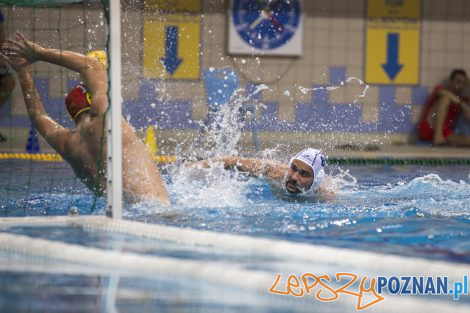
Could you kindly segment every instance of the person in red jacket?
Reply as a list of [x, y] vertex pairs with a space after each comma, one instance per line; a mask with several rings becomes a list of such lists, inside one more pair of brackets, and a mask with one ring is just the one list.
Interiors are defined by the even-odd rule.
[[461, 112], [467, 120], [470, 120], [470, 111], [469, 100], [461, 95], [468, 82], [468, 77], [465, 71], [461, 69], [456, 69], [451, 72], [449, 83], [436, 86], [427, 101], [420, 121], [417, 126], [419, 139], [423, 141], [430, 141], [435, 145], [470, 146], [470, 136], [454, 132], [455, 126]]

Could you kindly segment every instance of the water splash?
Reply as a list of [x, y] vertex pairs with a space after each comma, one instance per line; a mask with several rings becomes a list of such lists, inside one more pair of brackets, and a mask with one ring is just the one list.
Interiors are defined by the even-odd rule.
[[356, 178], [351, 174], [348, 169], [344, 170], [338, 167], [339, 168], [331, 168], [328, 175], [325, 178], [330, 186], [329, 190], [335, 190], [337, 191], [356, 188], [358, 186], [358, 182]]
[[242, 174], [236, 171], [226, 171], [221, 163], [213, 162], [210, 166], [210, 168], [204, 169], [183, 166], [179, 167], [177, 172], [173, 179], [172, 183], [169, 187], [173, 202], [178, 210], [184, 210], [196, 208], [216, 208], [241, 207], [246, 204], [246, 193], [247, 195], [250, 180]]
[[322, 90], [326, 90], [330, 91], [339, 89], [340, 88], [344, 87], [352, 81], [357, 81], [363, 88], [362, 92], [358, 95], [355, 96], [355, 99], [353, 103], [357, 103], [359, 100], [359, 98], [364, 98], [370, 86], [362, 81], [361, 79], [354, 77], [347, 77], [345, 81], [341, 81], [339, 86], [323, 86], [311, 88], [307, 88], [302, 86], [298, 86], [298, 89], [305, 95], [310, 91]]
[[[227, 104], [220, 106], [218, 110], [209, 114], [209, 123], [205, 125], [201, 124], [202, 127], [201, 138], [195, 142], [196, 147], [192, 147], [191, 151], [198, 151], [203, 158], [208, 158], [229, 155], [238, 155], [237, 145], [241, 137], [243, 128], [249, 120], [254, 118], [251, 114], [255, 114], [256, 106], [262, 105], [256, 100], [256, 96], [262, 91], [270, 88], [263, 84], [259, 84], [253, 91], [248, 93], [243, 89], [236, 90]], [[250, 109], [246, 110], [242, 110], [244, 104], [250, 104]]]
[[423, 217], [426, 216], [470, 216], [470, 204], [466, 200], [470, 192], [470, 183], [461, 180], [458, 182], [446, 179], [442, 179], [439, 175], [433, 173], [414, 178], [409, 181], [399, 181], [394, 183], [386, 182], [377, 186], [363, 185], [359, 184], [357, 187], [352, 189], [344, 188], [340, 190], [341, 198], [339, 202], [351, 208], [357, 209], [353, 201], [359, 201], [360, 205], [367, 208], [371, 212], [375, 214], [385, 214], [395, 216], [408, 215], [410, 211], [412, 215]]
[[[188, 167], [181, 163], [170, 169], [172, 181], [169, 187], [173, 202], [181, 211], [195, 208], [216, 208], [243, 207], [248, 201], [246, 195], [252, 180], [245, 175], [236, 171], [226, 171], [220, 163], [209, 161], [210, 168], [201, 169]], [[228, 155], [235, 156], [239, 154], [237, 145], [241, 137], [243, 128], [247, 122], [251, 118], [250, 114], [254, 114], [255, 106], [260, 105], [256, 99], [259, 93], [269, 88], [265, 85], [261, 84], [248, 93], [241, 89], [236, 90], [227, 104], [220, 106], [219, 110], [211, 114], [209, 123], [202, 125], [202, 131], [199, 139], [193, 142], [185, 151], [189, 151], [189, 159], [210, 159]], [[275, 149], [269, 149], [262, 152], [262, 158], [270, 158], [276, 153]], [[241, 109], [247, 104], [251, 105], [252, 112]], [[183, 152], [177, 150], [177, 155]]]

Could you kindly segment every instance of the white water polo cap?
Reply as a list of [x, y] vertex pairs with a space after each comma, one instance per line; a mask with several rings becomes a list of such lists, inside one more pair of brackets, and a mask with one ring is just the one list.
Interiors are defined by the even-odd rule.
[[319, 185], [321, 180], [324, 176], [324, 172], [323, 168], [327, 165], [325, 157], [321, 151], [316, 149], [310, 148], [306, 148], [295, 155], [290, 161], [289, 166], [292, 164], [293, 160], [298, 160], [306, 164], [312, 168], [314, 174], [314, 178], [311, 186], [309, 190], [313, 191], [317, 189]]

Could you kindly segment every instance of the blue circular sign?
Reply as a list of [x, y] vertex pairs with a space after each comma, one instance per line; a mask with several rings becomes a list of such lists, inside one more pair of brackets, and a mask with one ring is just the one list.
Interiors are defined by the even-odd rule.
[[263, 50], [269, 50], [278, 48], [284, 45], [293, 37], [299, 26], [300, 20], [300, 0], [233, 0], [232, 13], [235, 28], [242, 39], [251, 46]]

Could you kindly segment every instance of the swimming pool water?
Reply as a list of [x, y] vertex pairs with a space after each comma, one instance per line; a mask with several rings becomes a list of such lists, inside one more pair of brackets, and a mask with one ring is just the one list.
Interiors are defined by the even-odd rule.
[[[330, 174], [338, 178], [339, 191], [335, 200], [328, 202], [295, 201], [278, 197], [272, 186], [264, 180], [244, 177], [216, 170], [198, 177], [190, 176], [170, 168], [167, 175], [173, 206], [170, 211], [149, 203], [126, 206], [125, 218], [140, 221], [221, 232], [235, 233], [347, 248], [466, 263], [470, 262], [470, 185], [468, 168], [461, 166], [434, 167], [416, 166], [349, 166], [345, 168], [330, 166]], [[23, 161], [0, 161], [1, 174], [0, 183], [0, 211], [2, 216], [22, 216], [65, 215], [71, 205], [77, 206], [82, 214], [104, 214], [105, 199], [97, 199], [79, 182], [75, 179], [71, 170], [65, 163], [46, 163]]]
[[104, 199], [100, 198], [95, 198], [92, 194], [75, 176], [69, 165], [64, 162], [42, 162], [18, 160], [0, 160], [0, 169], [1, 173], [0, 178], [0, 216], [29, 216], [62, 215], [67, 214], [69, 208], [75, 205], [90, 213], [96, 209], [103, 208], [105, 203]]
[[[283, 312], [295, 310], [297, 312], [308, 312], [311, 311], [298, 305], [273, 301], [273, 297], [268, 294], [258, 294], [238, 289], [227, 287], [222, 288], [200, 281], [189, 281], [164, 278], [158, 279], [148, 279], [141, 277], [119, 277], [119, 287], [114, 291], [113, 282], [113, 274], [91, 275], [40, 273], [26, 273], [4, 272], [0, 271], [3, 283], [1, 287], [0, 308], [3, 312], [215, 312]], [[107, 301], [111, 295], [113, 302]], [[56, 266], [64, 266], [63, 263]], [[113, 297], [114, 292], [118, 294]]]
[[[265, 180], [247, 177], [215, 168], [205, 172], [191, 172], [171, 167], [164, 169], [173, 205], [170, 210], [151, 203], [125, 206], [125, 219], [225, 233], [229, 233], [345, 248], [355, 251], [365, 250], [383, 253], [468, 264], [470, 260], [470, 196], [469, 171], [467, 167], [377, 166], [350, 166], [346, 168], [331, 166], [330, 171], [338, 186], [337, 198], [332, 201], [295, 201], [283, 197]], [[111, 267], [99, 267], [71, 261], [0, 251], [0, 311], [5, 312], [278, 312], [344, 311], [354, 310], [353, 306], [341, 307], [341, 303], [302, 302], [281, 296], [206, 281], [161, 275], [148, 275], [145, 268], [138, 274], [120, 273]], [[225, 267], [270, 274], [274, 280], [276, 273], [302, 273], [303, 269], [331, 275], [349, 269], [340, 265], [300, 263], [271, 257], [267, 254], [214, 248], [181, 242], [146, 238], [128, 234], [87, 229], [77, 226], [30, 226], [9, 227], [1, 230], [13, 234], [109, 251], [120, 251], [121, 255], [132, 254], [207, 264], [221, 264]], [[0, 161], [0, 211], [2, 216], [33, 216], [66, 215], [70, 206], [78, 206], [81, 215], [104, 215], [105, 200], [93, 196], [74, 176], [67, 164], [20, 161]], [[425, 296], [429, 303], [454, 303], [451, 297]], [[387, 275], [364, 269], [356, 269], [358, 275]], [[459, 309], [465, 307], [469, 300], [461, 297]], [[397, 269], [389, 268], [387, 273], [396, 274]]]

